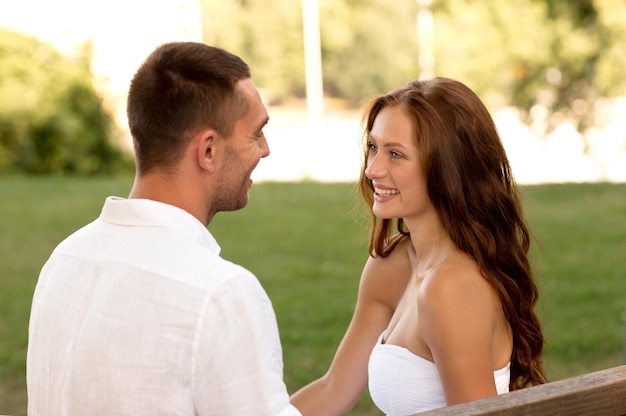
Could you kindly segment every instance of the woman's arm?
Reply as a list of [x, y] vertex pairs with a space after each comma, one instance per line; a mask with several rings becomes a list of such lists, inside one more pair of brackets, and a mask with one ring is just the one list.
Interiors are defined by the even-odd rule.
[[411, 270], [406, 251], [399, 246], [386, 258], [368, 258], [362, 273], [356, 307], [350, 324], [339, 346], [328, 371], [325, 375], [304, 387], [291, 396], [292, 403], [306, 416], [321, 415], [328, 416], [344, 414], [356, 404], [367, 383], [367, 369], [370, 354], [379, 336], [386, 328], [409, 278]]

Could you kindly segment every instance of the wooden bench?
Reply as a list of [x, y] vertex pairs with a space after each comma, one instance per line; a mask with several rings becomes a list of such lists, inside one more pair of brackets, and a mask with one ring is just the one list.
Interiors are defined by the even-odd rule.
[[470, 415], [491, 416], [584, 416], [626, 416], [626, 365], [578, 376], [520, 390], [497, 396], [426, 412], [420, 414], [420, 416], [466, 416]]

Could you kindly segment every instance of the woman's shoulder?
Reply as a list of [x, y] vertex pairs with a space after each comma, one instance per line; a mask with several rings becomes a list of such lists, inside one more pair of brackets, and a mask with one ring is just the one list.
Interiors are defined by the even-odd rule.
[[496, 292], [484, 277], [478, 264], [469, 256], [462, 252], [451, 257], [429, 272], [420, 285], [420, 295], [419, 304], [431, 306], [435, 308], [444, 308], [462, 304], [468, 306], [472, 304], [485, 306], [498, 301]]
[[389, 253], [385, 256], [377, 255], [370, 255], [364, 268], [369, 271], [374, 272], [376, 276], [380, 277], [387, 276], [392, 278], [398, 275], [410, 274], [412, 269], [409, 253], [411, 242], [410, 238], [408, 236], [401, 239]]
[[363, 269], [361, 280], [360, 291], [372, 297], [375, 297], [394, 308], [407, 285], [412, 273], [412, 268], [409, 256], [410, 238], [405, 238], [397, 244], [395, 248], [385, 257], [379, 256], [369, 256]]

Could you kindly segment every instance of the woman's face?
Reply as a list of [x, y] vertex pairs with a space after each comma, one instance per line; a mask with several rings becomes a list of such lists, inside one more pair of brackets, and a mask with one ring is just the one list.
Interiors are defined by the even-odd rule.
[[434, 212], [434, 208], [428, 196], [426, 181], [420, 161], [419, 152], [413, 135], [414, 131], [413, 125], [409, 117], [400, 106], [390, 106], [382, 109], [376, 117], [368, 138], [368, 149], [365, 173], [366, 177], [371, 180], [374, 188], [374, 194], [373, 213], [378, 217], [384, 219], [401, 218], [408, 219], [421, 216], [429, 212]]

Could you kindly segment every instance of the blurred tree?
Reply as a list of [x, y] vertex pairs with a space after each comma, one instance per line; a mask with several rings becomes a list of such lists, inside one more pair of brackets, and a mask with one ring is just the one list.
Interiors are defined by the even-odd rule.
[[513, 105], [525, 111], [529, 119], [530, 110], [536, 105], [542, 106], [550, 117], [546, 127], [548, 131], [566, 118], [583, 131], [593, 123], [593, 106], [599, 96], [618, 96], [626, 93], [626, 79], [618, 74], [626, 63], [626, 31], [623, 23], [626, 19], [626, 7], [621, 0], [511, 0], [500, 2], [475, 2], [467, 0], [434, 0], [436, 35], [437, 73], [464, 80], [493, 106], [502, 105]]
[[324, 80], [325, 90], [329, 95], [346, 99], [354, 105], [374, 95], [382, 93], [410, 81], [418, 76], [418, 53], [415, 22], [417, 7], [415, 0], [399, 0], [391, 2], [384, 0], [322, 0], [320, 13]]
[[[417, 72], [417, 42], [415, 36], [415, 0], [405, 0], [390, 2], [383, 0], [320, 0], [320, 10], [324, 87], [329, 96], [345, 99], [355, 104], [370, 96], [390, 89], [415, 77]], [[305, 83], [301, 1], [290, 0], [203, 0], [204, 30], [204, 40], [208, 43], [228, 49], [242, 56], [251, 65], [256, 85], [266, 90], [272, 104], [288, 96], [304, 97]]]
[[583, 130], [593, 122], [593, 112], [589, 111], [595, 102], [598, 92], [595, 85], [595, 76], [598, 64], [607, 42], [606, 32], [598, 20], [598, 13], [592, 0], [542, 0], [546, 5], [546, 24], [551, 29], [550, 46], [551, 55], [549, 61], [544, 64], [545, 83], [539, 87], [544, 93], [545, 100], [538, 99], [539, 104], [546, 106], [555, 116], [551, 127], [564, 118], [574, 121]]
[[596, 67], [595, 80], [599, 95], [607, 97], [626, 96], [626, 78], [623, 73], [626, 66], [626, 6], [622, 0], [595, 0], [594, 4], [598, 14], [597, 19], [598, 24], [602, 29], [602, 43], [598, 46], [602, 51]]
[[304, 59], [302, 29], [302, 15], [300, 1], [288, 0], [203, 0], [203, 37], [207, 43], [224, 48], [239, 55], [250, 64], [255, 84], [264, 91], [267, 100], [271, 103], [292, 95], [305, 96]]
[[[598, 97], [613, 97], [626, 94], [626, 77], [622, 76], [626, 61], [626, 6], [622, 0], [509, 0], [497, 2], [479, 2], [468, 0], [433, 0], [431, 7], [434, 14], [435, 74], [458, 79], [468, 84], [493, 108], [511, 104], [523, 110], [529, 119], [535, 105], [551, 116], [547, 129], [567, 117], [583, 130], [593, 122], [593, 106]], [[417, 2], [412, 0], [320, 0], [321, 35], [325, 94], [356, 104], [373, 95], [387, 91], [419, 76], [416, 18]], [[301, 2], [294, 0], [203, 0], [206, 20], [205, 40], [241, 54], [251, 63], [257, 85], [271, 91], [274, 103], [289, 95], [303, 96], [304, 84]]]
[[91, 83], [91, 76], [87, 56], [73, 60], [62, 56], [48, 45], [29, 37], [9, 31], [0, 29], [0, 172], [16, 171], [30, 173], [76, 173], [83, 174], [106, 173], [130, 166], [128, 158], [119, 148], [112, 143], [114, 124], [110, 115], [104, 111], [101, 100]]
[[534, 91], [528, 92], [523, 86], [543, 84], [545, 69], [541, 67], [550, 59], [550, 33], [544, 22], [545, 5], [531, 0], [511, 0], [497, 3], [489, 2], [475, 2], [466, 0], [436, 0], [433, 6], [435, 16], [436, 74], [458, 79], [468, 84], [472, 88], [492, 106], [505, 105], [512, 101], [524, 107], [530, 106], [536, 99]]

